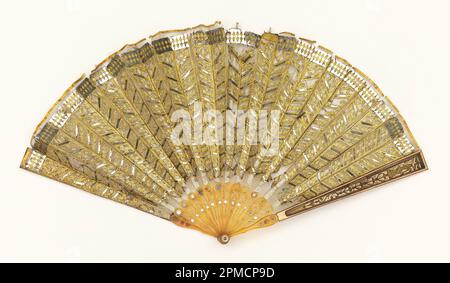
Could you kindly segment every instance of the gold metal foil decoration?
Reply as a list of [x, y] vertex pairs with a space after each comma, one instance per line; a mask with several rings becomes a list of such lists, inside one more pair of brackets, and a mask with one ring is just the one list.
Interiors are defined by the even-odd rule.
[[161, 32], [149, 38], [125, 47], [105, 60], [89, 75], [84, 76], [74, 83], [50, 111], [36, 130], [22, 163], [22, 168], [70, 185], [90, 193], [124, 204], [214, 237], [225, 245], [232, 237], [256, 229], [267, 227], [307, 211], [427, 169], [422, 153], [399, 112], [370, 79], [343, 59], [312, 41], [298, 38], [289, 33], [260, 35], [237, 28], [226, 30], [217, 23], [210, 26], [200, 26], [184, 30]]

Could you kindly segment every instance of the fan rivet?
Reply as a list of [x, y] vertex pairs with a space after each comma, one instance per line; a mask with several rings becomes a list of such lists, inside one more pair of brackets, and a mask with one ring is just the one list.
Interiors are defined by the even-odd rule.
[[231, 238], [229, 237], [231, 236], [226, 235], [222, 235], [218, 237], [218, 241], [222, 244], [225, 245], [229, 243]]

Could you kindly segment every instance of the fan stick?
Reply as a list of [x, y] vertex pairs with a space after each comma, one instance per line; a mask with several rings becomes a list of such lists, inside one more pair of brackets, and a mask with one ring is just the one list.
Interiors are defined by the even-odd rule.
[[278, 219], [281, 221], [309, 211], [334, 202], [378, 187], [391, 182], [428, 170], [428, 168], [424, 157], [422, 151], [418, 151], [408, 156], [369, 173], [328, 192], [309, 200], [289, 208], [281, 212], [277, 213]]

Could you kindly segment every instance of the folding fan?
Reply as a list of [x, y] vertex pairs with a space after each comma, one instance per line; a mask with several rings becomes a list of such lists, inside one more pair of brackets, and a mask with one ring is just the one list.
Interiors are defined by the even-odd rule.
[[236, 28], [225, 30], [218, 22], [210, 26], [200, 26], [184, 30], [162, 32], [132, 45], [128, 45], [99, 64], [89, 76], [83, 76], [68, 89], [38, 127], [22, 163], [23, 168], [94, 194], [141, 210], [170, 221], [180, 226], [197, 230], [217, 238], [224, 245], [233, 237], [254, 229], [267, 227], [312, 209], [427, 169], [422, 153], [399, 112], [370, 79], [344, 60], [310, 40], [300, 39], [289, 33], [259, 35]]

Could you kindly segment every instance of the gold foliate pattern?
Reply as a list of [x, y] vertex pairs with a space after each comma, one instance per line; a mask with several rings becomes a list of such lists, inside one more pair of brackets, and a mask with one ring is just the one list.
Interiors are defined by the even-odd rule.
[[233, 237], [251, 230], [271, 226], [282, 220], [334, 201], [427, 169], [423, 155], [401, 115], [370, 79], [343, 59], [312, 41], [298, 38], [289, 33], [260, 35], [235, 27], [227, 31], [218, 23], [183, 30], [163, 32], [125, 47], [99, 64], [91, 74], [76, 81], [50, 111], [32, 137], [32, 148], [27, 150], [21, 167], [96, 195], [130, 206], [171, 221], [180, 226], [197, 230], [214, 237], [225, 244]]
[[115, 183], [110, 182], [105, 184], [96, 181], [83, 174], [77, 170], [63, 165], [59, 162], [52, 159], [32, 149], [28, 149], [25, 155], [24, 162], [22, 165], [23, 168], [47, 177], [83, 190], [90, 193], [127, 205], [162, 218], [169, 219], [171, 215], [170, 211], [160, 208], [156, 204], [137, 195], [123, 187]]

